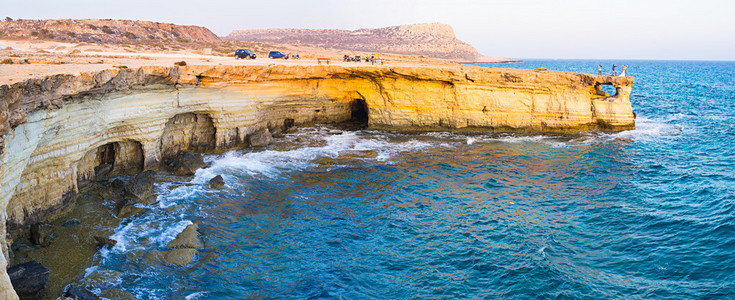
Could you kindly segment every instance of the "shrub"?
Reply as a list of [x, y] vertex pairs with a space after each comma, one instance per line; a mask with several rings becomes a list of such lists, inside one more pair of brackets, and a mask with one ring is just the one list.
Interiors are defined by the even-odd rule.
[[50, 32], [46, 29], [41, 29], [40, 32], [42, 35], [48, 35], [49, 33]]
[[176, 38], [176, 41], [183, 43], [188, 43], [189, 41], [185, 39], [181, 38]]
[[6, 17], [5, 20], [6, 21], [11, 22], [9, 21], [13, 21], [13, 19], [9, 17]]
[[137, 39], [137, 36], [131, 32], [125, 32], [124, 35], [126, 38], [131, 39]]
[[3, 36], [4, 34], [4, 32], [2, 31], [0, 31], [0, 36]]
[[67, 35], [71, 37], [75, 37], [77, 35], [73, 32], [66, 32]]
[[97, 30], [98, 28], [98, 27], [92, 24], [87, 24], [87, 27], [93, 30]]
[[148, 35], [148, 39], [152, 40], [156, 39], [156, 37], [152, 35]]
[[31, 36], [37, 37], [39, 34], [40, 33], [36, 31], [32, 31], [31, 34]]
[[1, 64], [14, 64], [13, 60], [9, 58], [5, 58], [7, 59], [3, 59], [0, 63]]
[[105, 33], [109, 34], [113, 34], [115, 32], [112, 29], [105, 25], [104, 27], [103, 25], [102, 31]]

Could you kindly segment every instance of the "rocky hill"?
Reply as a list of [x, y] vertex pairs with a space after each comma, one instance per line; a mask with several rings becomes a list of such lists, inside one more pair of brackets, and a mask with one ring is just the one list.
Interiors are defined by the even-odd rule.
[[330, 48], [371, 52], [384, 52], [401, 54], [422, 55], [439, 58], [466, 61], [481, 61], [485, 58], [472, 46], [456, 38], [453, 28], [449, 25], [441, 24], [416, 24], [370, 29], [349, 30], [331, 29], [273, 29], [241, 30], [233, 31], [223, 39], [233, 40], [267, 42], [287, 44], [307, 45]]
[[13, 20], [7, 19], [0, 22], [0, 38], [11, 39], [36, 39], [84, 42], [181, 42], [215, 42], [221, 40], [207, 28], [199, 26], [176, 25], [167, 23], [144, 21], [120, 20], [72, 19], [26, 20]]

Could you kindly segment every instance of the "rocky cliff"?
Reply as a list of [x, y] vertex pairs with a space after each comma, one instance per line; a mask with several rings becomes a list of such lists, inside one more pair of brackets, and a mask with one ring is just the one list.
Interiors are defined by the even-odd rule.
[[369, 52], [383, 52], [400, 54], [423, 55], [432, 57], [466, 61], [479, 61], [482, 57], [474, 47], [456, 38], [453, 28], [449, 25], [441, 24], [419, 24], [370, 29], [349, 30], [329, 29], [320, 30], [312, 29], [275, 29], [239, 30], [231, 32], [224, 39], [304, 45]]
[[51, 19], [47, 20], [10, 20], [0, 21], [0, 37], [15, 39], [38, 39], [85, 42], [213, 42], [221, 41], [218, 37], [207, 28], [198, 26], [177, 25], [157, 22], [124, 20], [71, 19]]
[[[634, 117], [629, 99], [633, 77], [598, 76], [576, 73], [483, 68], [467, 66], [410, 68], [270, 65], [266, 66], [218, 66], [144, 67], [136, 69], [108, 70], [78, 75], [59, 75], [0, 86], [0, 226], [0, 233], [26, 228], [30, 224], [43, 220], [72, 203], [80, 187], [94, 178], [98, 169], [106, 163], [113, 169], [141, 170], [158, 168], [163, 158], [179, 151], [218, 151], [244, 146], [294, 125], [339, 122], [351, 119], [356, 111], [365, 110], [369, 127], [399, 130], [434, 130], [573, 131], [593, 129], [618, 130], [634, 128]], [[6, 273], [0, 273], [0, 297], [7, 299], [15, 296]], [[0, 256], [0, 268], [5, 269], [9, 240], [0, 239], [4, 255]], [[611, 97], [600, 90], [600, 84], [616, 86], [617, 94]]]

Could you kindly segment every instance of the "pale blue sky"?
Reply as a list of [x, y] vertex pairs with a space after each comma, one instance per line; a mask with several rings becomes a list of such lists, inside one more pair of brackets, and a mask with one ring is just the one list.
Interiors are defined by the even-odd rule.
[[328, 28], [353, 29], [407, 24], [440, 22], [452, 25], [458, 37], [474, 46], [483, 54], [491, 56], [519, 58], [571, 58], [735, 60], [735, 0], [702, 0], [692, 1], [670, 0], [623, 0], [607, 1], [585, 0], [501, 0], [497, 1], [433, 0], [420, 1], [378, 0], [353, 1], [341, 0], [307, 1], [283, 0], [197, 0], [147, 0], [96, 1], [92, 0], [4, 0], [0, 14], [14, 18], [36, 19], [57, 18], [101, 18], [147, 20], [208, 27], [220, 36], [237, 29], [272, 28]]

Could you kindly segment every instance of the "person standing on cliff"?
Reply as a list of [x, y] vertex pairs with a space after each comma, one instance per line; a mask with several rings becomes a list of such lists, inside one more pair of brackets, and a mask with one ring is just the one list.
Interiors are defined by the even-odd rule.
[[612, 74], [613, 76], [617, 75], [616, 70], [616, 66], [617, 65], [613, 64], [612, 69]]
[[602, 65], [600, 65], [602, 64], [598, 65], [598, 75], [602, 75]]
[[627, 65], [623, 65], [622, 67], [622, 71], [620, 75], [620, 76], [625, 77], [627, 76], [627, 67], [628, 67]]

